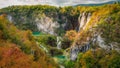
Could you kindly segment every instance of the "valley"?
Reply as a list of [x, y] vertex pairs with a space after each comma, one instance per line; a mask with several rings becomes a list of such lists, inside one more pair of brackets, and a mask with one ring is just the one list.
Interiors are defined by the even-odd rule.
[[[11, 6], [4, 8], [0, 9], [0, 68], [53, 68], [119, 68], [120, 66], [120, 13], [120, 3], [114, 3], [112, 4], [108, 4], [97, 6], [74, 6], [58, 7], [46, 5], [35, 5], [27, 6], [29, 5], [21, 6]], [[5, 60], [8, 59], [10, 60]]]

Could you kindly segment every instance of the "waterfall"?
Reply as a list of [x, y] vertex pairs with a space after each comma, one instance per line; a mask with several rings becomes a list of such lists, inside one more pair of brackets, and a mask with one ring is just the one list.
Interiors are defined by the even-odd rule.
[[61, 67], [59, 68], [66, 68], [62, 65], [58, 65]]
[[61, 48], [62, 42], [61, 44], [62, 38], [61, 37], [57, 37], [57, 49], [61, 49]]
[[79, 19], [78, 17], [79, 27], [78, 31], [80, 31], [80, 30], [85, 28], [85, 25], [89, 22], [91, 17], [91, 13], [82, 12], [84, 13], [80, 14]]
[[7, 14], [7, 18], [11, 23], [13, 21], [12, 16], [8, 15]]
[[48, 52], [47, 48], [42, 45], [39, 45], [47, 54]]
[[38, 47], [38, 48], [43, 49], [47, 54], [49, 52], [47, 48], [46, 47], [42, 45], [37, 42], [36, 43]]
[[35, 50], [31, 49], [31, 55], [34, 55], [34, 51]]

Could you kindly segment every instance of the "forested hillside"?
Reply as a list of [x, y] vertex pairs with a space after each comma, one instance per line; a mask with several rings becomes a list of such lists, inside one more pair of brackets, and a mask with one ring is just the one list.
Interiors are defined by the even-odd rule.
[[34, 39], [30, 30], [28, 30], [26, 31], [17, 29], [13, 24], [14, 23], [12, 23], [7, 20], [5, 15], [1, 15], [3, 16], [0, 16], [0, 67], [3, 68], [56, 68], [57, 66], [57, 65], [50, 57], [46, 57], [48, 56], [40, 49], [38, 47]]

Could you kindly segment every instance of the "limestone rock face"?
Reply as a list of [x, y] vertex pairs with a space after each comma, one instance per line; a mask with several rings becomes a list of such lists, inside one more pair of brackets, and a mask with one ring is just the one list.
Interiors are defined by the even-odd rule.
[[57, 21], [53, 21], [53, 19], [49, 17], [44, 16], [42, 17], [39, 18], [41, 19], [37, 18], [36, 17], [35, 23], [36, 21], [37, 28], [38, 30], [46, 33], [53, 34], [57, 34], [55, 33], [55, 29], [56, 29], [60, 27], [60, 25]]
[[70, 59], [74, 61], [76, 60], [79, 52], [85, 52], [90, 49], [90, 43], [86, 43], [85, 45], [78, 45], [76, 44], [75, 46], [71, 47], [70, 54]]
[[[97, 30], [101, 27], [97, 28], [100, 18], [99, 17], [97, 18], [96, 16], [97, 19], [93, 21], [94, 20], [90, 17], [92, 17], [92, 14], [90, 13], [85, 13], [85, 12], [81, 14], [78, 19], [79, 24], [79, 28], [78, 33], [79, 31], [77, 38], [76, 36], [76, 41], [75, 39], [74, 43], [71, 48], [70, 53], [70, 59], [74, 61], [75, 60], [77, 59], [78, 53], [83, 52], [85, 52], [91, 48], [91, 50], [96, 50], [98, 48], [104, 49], [104, 50], [108, 51], [115, 50], [120, 53], [120, 50], [119, 43], [115, 42], [112, 42], [106, 43], [106, 38], [102, 37], [102, 34], [105, 34], [103, 33], [104, 32]], [[92, 20], [94, 24], [91, 25], [91, 21], [90, 23], [91, 18]], [[112, 20], [108, 17], [108, 19], [107, 17], [108, 21]], [[105, 21], [107, 20], [105, 19], [104, 19]], [[94, 47], [95, 45], [95, 48]]]

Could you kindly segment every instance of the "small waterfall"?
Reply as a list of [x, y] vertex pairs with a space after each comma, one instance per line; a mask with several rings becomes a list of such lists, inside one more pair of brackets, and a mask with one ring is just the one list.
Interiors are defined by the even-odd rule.
[[47, 48], [42, 45], [39, 45], [47, 54], [48, 52]]
[[13, 22], [12, 16], [8, 15], [7, 14], [7, 19], [11, 22]]
[[62, 42], [61, 44], [62, 38], [61, 37], [57, 37], [57, 49], [61, 49], [61, 48]]
[[31, 55], [34, 55], [34, 51], [35, 50], [31, 49]]
[[47, 54], [49, 52], [47, 48], [37, 42], [36, 43], [38, 47], [38, 48], [43, 49]]
[[66, 68], [62, 65], [58, 65], [61, 67], [59, 68]]

